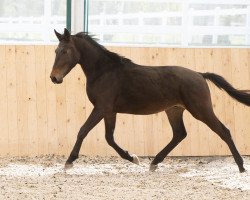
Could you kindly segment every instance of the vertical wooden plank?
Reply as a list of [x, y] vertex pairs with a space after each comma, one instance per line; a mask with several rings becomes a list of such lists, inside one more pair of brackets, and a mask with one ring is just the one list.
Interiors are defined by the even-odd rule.
[[[248, 123], [246, 122], [246, 124], [245, 124], [247, 127], [245, 141], [244, 140], [245, 146], [244, 151], [241, 153], [244, 155], [250, 155], [250, 146], [248, 142], [246, 141], [250, 141], [250, 134], [248, 133], [247, 132], [249, 132]], [[246, 88], [246, 89], [250, 89], [250, 50], [248, 47], [247, 52], [247, 59], [246, 63], [247, 61], [248, 71], [248, 84]], [[249, 114], [249, 109], [250, 108], [246, 109], [248, 112], [246, 113], [248, 113], [246, 121], [248, 121], [249, 123], [250, 112]], [[235, 136], [236, 134], [236, 129], [235, 131]]]
[[5, 46], [1, 45], [0, 48], [0, 93], [0, 112], [1, 110], [0, 119], [0, 128], [1, 132], [0, 143], [0, 155], [5, 156], [9, 153], [9, 149], [8, 122], [8, 111], [7, 84], [7, 72], [6, 57], [5, 55], [6, 51]]
[[44, 144], [45, 146], [48, 141], [48, 153], [53, 154], [58, 154], [58, 144], [57, 117], [57, 107], [56, 96], [55, 85], [51, 82], [49, 77], [51, 72], [55, 56], [55, 46], [45, 46], [44, 52], [45, 66], [45, 72], [46, 86], [47, 106], [47, 115], [48, 125], [47, 123], [48, 129], [48, 137], [46, 137], [46, 134], [39, 135], [39, 150], [40, 154], [45, 154], [46, 152], [46, 148], [44, 148]]
[[35, 75], [36, 81], [36, 102], [37, 114], [36, 112], [37, 120], [37, 131], [36, 135], [34, 135], [32, 139], [33, 143], [37, 145], [37, 149], [38, 155], [42, 155], [50, 153], [56, 153], [54, 152], [49, 152], [48, 149], [48, 145], [49, 141], [48, 135], [52, 135], [48, 131], [48, 115], [47, 110], [48, 112], [47, 105], [47, 90], [46, 86], [49, 82], [50, 80], [48, 74], [46, 74], [45, 57], [45, 47], [41, 45], [34, 47], [35, 53], [35, 63], [36, 77]]
[[[244, 121], [242, 119], [240, 126], [242, 126], [243, 131], [241, 135], [238, 136], [240, 137], [238, 140], [237, 145], [237, 147], [239, 142], [240, 146], [239, 151], [242, 152], [246, 152], [249, 147], [249, 143], [245, 141], [250, 141], [249, 138], [249, 130], [248, 126], [247, 126], [250, 120], [250, 110], [248, 106], [244, 106], [246, 105], [240, 103], [240, 104], [242, 111], [241, 116], [243, 117]], [[237, 87], [240, 89], [248, 89], [250, 88], [249, 85], [250, 79], [248, 75], [250, 70], [249, 71], [248, 64], [248, 49], [242, 49], [244, 48], [240, 49], [240, 61], [239, 65], [241, 66], [241, 71], [242, 77], [240, 80], [240, 85]]]
[[67, 116], [66, 97], [66, 84], [64, 83], [55, 86], [56, 96], [56, 106], [57, 124], [58, 142], [58, 151], [59, 155], [64, 155], [68, 153], [68, 143], [66, 129], [67, 131], [67, 125], [66, 127], [67, 120], [66, 116]]
[[5, 61], [7, 68], [7, 96], [8, 106], [7, 104], [8, 110], [8, 122], [9, 142], [9, 152], [11, 156], [15, 156], [18, 155], [19, 151], [18, 145], [19, 139], [17, 121], [17, 90], [16, 86], [17, 82], [16, 77], [16, 73], [15, 56], [16, 58], [15, 50], [15, 46], [11, 45], [11, 46], [7, 45], [5, 49], [5, 53], [6, 57]]
[[[234, 140], [235, 129], [233, 121], [234, 117], [234, 105], [233, 101], [234, 101], [227, 93], [223, 91], [224, 95], [224, 100], [225, 108], [224, 112], [225, 112], [223, 124], [229, 129]], [[232, 79], [232, 75], [231, 56], [231, 49], [221, 49], [222, 54], [221, 58], [222, 64], [221, 69], [222, 67], [222, 75], [228, 82], [232, 84], [233, 80]], [[231, 155], [231, 153], [227, 145], [224, 145], [225, 148], [223, 149], [221, 153], [224, 155]], [[220, 116], [217, 117], [220, 118]]]
[[[240, 89], [248, 89], [249, 87], [249, 79], [248, 58], [248, 54], [247, 49], [232, 49], [231, 54], [232, 58], [233, 74], [232, 73], [233, 79], [233, 84], [235, 88]], [[250, 144], [246, 142], [248, 137], [247, 134], [249, 134], [249, 130], [246, 126], [249, 122], [250, 117], [249, 110], [246, 106], [236, 101], [234, 101], [235, 125], [235, 134], [236, 138], [235, 139], [236, 146], [237, 146], [239, 151], [242, 152], [246, 151], [246, 146]]]
[[15, 61], [16, 69], [17, 90], [17, 108], [18, 126], [19, 146], [19, 155], [23, 156], [29, 154], [29, 147], [28, 122], [28, 109], [27, 88], [27, 82], [26, 67], [25, 58], [26, 60], [25, 50], [26, 52], [25, 46], [18, 46], [20, 45], [16, 46], [16, 63]]
[[[223, 123], [224, 123], [225, 119], [225, 95], [227, 95], [227, 94], [216, 87], [214, 87], [214, 91], [212, 91], [213, 95], [212, 102], [214, 111], [219, 120]], [[212, 155], [223, 155], [223, 153], [222, 153], [225, 149], [226, 148], [226, 144], [222, 141], [216, 133], [212, 132], [215, 136], [216, 137], [210, 138], [215, 142], [211, 142], [210, 145], [210, 153], [212, 153]], [[214, 68], [214, 73], [223, 76], [223, 71], [222, 66], [223, 66], [221, 58], [222, 58], [222, 53], [221, 49], [215, 49], [213, 50]]]
[[28, 143], [27, 145], [29, 150], [29, 154], [30, 156], [34, 156], [38, 155], [38, 150], [37, 129], [37, 103], [36, 105], [37, 100], [36, 91], [37, 90], [36, 85], [36, 78], [35, 53], [35, 47], [33, 46], [29, 46], [27, 45], [24, 52], [25, 56], [25, 63], [27, 82], [27, 86], [26, 84], [27, 90], [27, 94], [26, 98], [27, 104], [27, 134], [29, 138], [27, 142]]

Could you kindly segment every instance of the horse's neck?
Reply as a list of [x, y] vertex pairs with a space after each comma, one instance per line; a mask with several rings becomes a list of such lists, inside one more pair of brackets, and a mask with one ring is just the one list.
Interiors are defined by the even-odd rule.
[[81, 67], [84, 73], [87, 78], [91, 78], [91, 76], [93, 76], [96, 67], [96, 63], [98, 63], [99, 57], [98, 49], [94, 47], [91, 47], [91, 45], [83, 43], [80, 42], [78, 45], [77, 49], [78, 49], [81, 55], [80, 62]]
[[105, 71], [110, 70], [110, 67], [114, 67], [114, 65], [109, 63], [112, 63], [112, 59], [104, 52], [98, 47], [92, 46], [94, 45], [87, 43], [89, 42], [82, 42], [77, 44], [78, 45], [77, 49], [78, 48], [81, 55], [80, 64], [85, 75], [88, 81], [89, 80], [94, 80], [98, 77], [103, 73], [105, 73]]

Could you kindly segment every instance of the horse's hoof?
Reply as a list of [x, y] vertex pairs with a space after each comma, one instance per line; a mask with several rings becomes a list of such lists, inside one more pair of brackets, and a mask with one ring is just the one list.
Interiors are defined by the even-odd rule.
[[238, 170], [240, 170], [240, 173], [246, 172], [245, 168], [244, 167]]
[[138, 156], [134, 154], [132, 155], [131, 155], [133, 159], [132, 163], [139, 165], [140, 165], [140, 162], [138, 157], [136, 157]]
[[151, 163], [150, 166], [149, 171], [154, 172], [158, 167], [158, 165], [155, 165]]
[[73, 167], [73, 163], [66, 163], [64, 167], [64, 169], [65, 171], [71, 169]]

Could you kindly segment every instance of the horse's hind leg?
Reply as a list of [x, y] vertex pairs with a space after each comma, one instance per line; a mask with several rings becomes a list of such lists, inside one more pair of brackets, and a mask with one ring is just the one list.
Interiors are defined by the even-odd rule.
[[150, 171], [154, 171], [157, 167], [157, 164], [163, 161], [166, 156], [185, 138], [187, 134], [184, 126], [183, 119], [183, 113], [184, 109], [180, 107], [172, 107], [166, 111], [169, 121], [173, 131], [173, 137], [169, 144], [158, 153], [152, 162], [150, 166]]
[[[238, 151], [234, 143], [230, 133], [229, 129], [226, 128], [224, 124], [222, 124], [218, 118], [215, 115], [212, 109], [212, 107], [208, 108], [210, 109], [201, 109], [201, 113], [199, 113], [199, 117], [192, 115], [201, 121], [208, 125], [208, 127], [212, 130], [217, 134], [218, 134], [221, 139], [227, 144], [233, 156], [235, 161], [238, 166], [240, 172], [244, 172], [245, 170], [243, 166], [243, 160]], [[200, 114], [203, 113], [203, 115]]]
[[[198, 103], [196, 104], [194, 103], [195, 101], [187, 107], [187, 110], [197, 119], [203, 122], [213, 131], [220, 136], [220, 137], [228, 146], [233, 156], [235, 161], [239, 168], [240, 172], [244, 172], [245, 170], [243, 166], [243, 160], [238, 151], [234, 143], [231, 135], [229, 130], [225, 127], [215, 115], [212, 106], [210, 99], [209, 101], [204, 100], [202, 101], [204, 103], [200, 104]], [[199, 98], [198, 102], [202, 102], [201, 101]]]
[[135, 155], [131, 155], [127, 152], [129, 151], [125, 151], [120, 147], [118, 146], [114, 139], [114, 134], [116, 119], [116, 114], [114, 113], [107, 115], [104, 117], [105, 127], [105, 137], [108, 144], [124, 159], [129, 160], [129, 161], [139, 165], [139, 160], [137, 156]]

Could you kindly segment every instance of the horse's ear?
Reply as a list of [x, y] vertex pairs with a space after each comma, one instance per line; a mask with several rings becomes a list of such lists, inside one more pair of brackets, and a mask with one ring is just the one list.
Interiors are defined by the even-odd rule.
[[54, 29], [55, 34], [59, 41], [61, 41], [63, 37], [63, 36]]
[[65, 27], [64, 32], [64, 36], [63, 34], [64, 38], [64, 39], [69, 40], [70, 36], [70, 33]]

